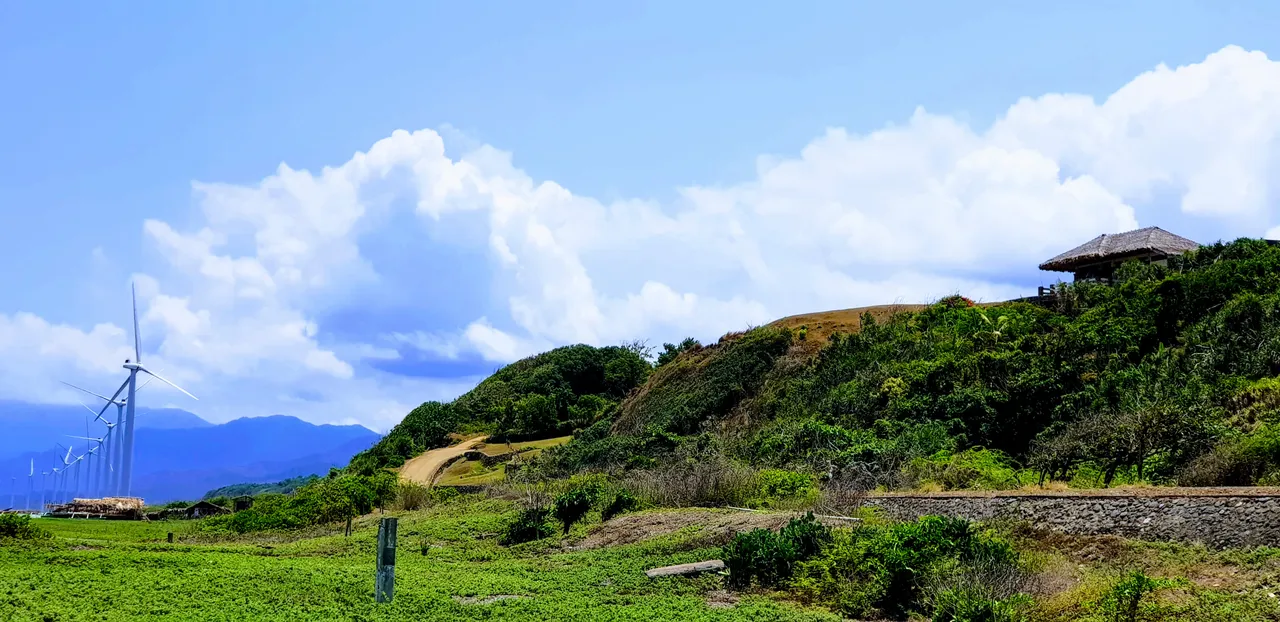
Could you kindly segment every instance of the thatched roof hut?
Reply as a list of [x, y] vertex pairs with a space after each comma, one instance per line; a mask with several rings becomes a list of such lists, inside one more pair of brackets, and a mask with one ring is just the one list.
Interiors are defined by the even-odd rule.
[[1135, 260], [1151, 262], [1162, 262], [1171, 256], [1179, 255], [1198, 248], [1199, 244], [1191, 240], [1168, 232], [1158, 227], [1148, 227], [1121, 233], [1100, 235], [1081, 245], [1047, 260], [1038, 267], [1042, 270], [1074, 273], [1074, 280], [1110, 280], [1118, 266], [1126, 261]]

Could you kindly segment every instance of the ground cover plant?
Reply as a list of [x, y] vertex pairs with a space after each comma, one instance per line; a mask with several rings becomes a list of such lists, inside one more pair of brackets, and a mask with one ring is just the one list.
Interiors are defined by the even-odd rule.
[[[0, 547], [0, 620], [154, 620], [177, 619], [251, 620], [637, 620], [711, 620], [836, 621], [834, 614], [757, 595], [746, 595], [731, 608], [717, 609], [708, 605], [706, 593], [719, 587], [719, 577], [652, 581], [642, 574], [649, 567], [702, 560], [715, 555], [718, 549], [699, 542], [694, 534], [673, 534], [628, 546], [576, 551], [565, 550], [555, 544], [502, 546], [497, 534], [520, 510], [514, 502], [471, 495], [414, 512], [394, 512], [400, 519], [395, 601], [378, 607], [373, 601], [373, 559], [378, 513], [356, 519], [353, 536], [344, 538], [342, 525], [321, 526], [288, 533], [212, 534], [200, 528], [199, 521], [134, 522], [39, 519], [57, 537], [42, 547]], [[168, 531], [176, 532], [176, 544], [165, 543]]]

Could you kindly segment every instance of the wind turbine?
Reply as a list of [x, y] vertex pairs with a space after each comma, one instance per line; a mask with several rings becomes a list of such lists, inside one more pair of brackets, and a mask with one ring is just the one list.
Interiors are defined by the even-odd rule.
[[127, 388], [128, 392], [125, 401], [125, 424], [123, 444], [123, 456], [121, 474], [121, 491], [125, 497], [131, 495], [131, 483], [133, 460], [136, 405], [136, 393], [138, 389], [137, 378], [139, 371], [167, 384], [197, 401], [195, 396], [175, 384], [143, 366], [141, 359], [136, 300], [136, 287], [132, 287], [133, 315], [135, 350], [134, 361], [126, 360], [123, 366], [129, 373], [129, 377], [117, 390], [98, 414], [100, 416], [119, 396]]
[[34, 457], [30, 462], [29, 484], [27, 496], [24, 509], [29, 512], [31, 508], [31, 503], [30, 503], [33, 490], [34, 480]]
[[90, 462], [86, 461], [87, 466], [86, 481], [86, 488], [88, 488], [91, 496], [97, 492], [102, 490], [102, 483], [104, 468], [102, 460], [105, 456], [105, 449], [103, 456], [96, 453], [106, 445], [107, 436], [99, 438], [84, 436], [69, 436], [69, 438], [79, 439], [89, 441], [96, 443], [94, 447], [87, 452], [89, 456], [98, 458], [97, 476], [96, 483], [93, 477], [94, 472]]
[[49, 473], [48, 471], [42, 471], [42, 478], [41, 501], [39, 511], [40, 514], [43, 514], [46, 506], [45, 500], [46, 500], [47, 485], [45, 480]]
[[[101, 411], [95, 411], [82, 403], [85, 408], [95, 415], [95, 420], [101, 420], [109, 429], [104, 437], [108, 445], [104, 450], [103, 458], [107, 459], [109, 467], [105, 490], [110, 494], [118, 494], [120, 490], [120, 483], [117, 478], [122, 470], [123, 444], [119, 437], [124, 428], [120, 428], [125, 420], [126, 399], [116, 399], [121, 391], [111, 398], [63, 381], [63, 384], [103, 400], [109, 405], [115, 405], [117, 410], [117, 420], [113, 423], [102, 416], [106, 409], [105, 405]], [[151, 377], [136, 388], [138, 392], [151, 382]]]
[[[56, 494], [59, 490], [57, 482], [57, 478], [55, 475], [55, 502], [61, 500], [65, 500], [65, 496], [67, 491], [67, 481], [71, 463], [70, 459], [73, 451], [73, 447], [67, 447], [67, 452], [65, 456], [60, 458], [62, 463], [61, 476], [61, 495]], [[56, 444], [57, 447], [61, 448], [61, 444]], [[55, 473], [60, 470], [55, 468]]]

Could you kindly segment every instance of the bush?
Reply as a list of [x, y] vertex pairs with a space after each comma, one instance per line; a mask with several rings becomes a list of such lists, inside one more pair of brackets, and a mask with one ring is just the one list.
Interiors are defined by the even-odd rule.
[[797, 551], [792, 547], [790, 542], [781, 538], [775, 533], [767, 529], [756, 529], [736, 536], [724, 549], [723, 558], [729, 573], [728, 583], [731, 587], [742, 589], [749, 587], [753, 580], [763, 587], [773, 587], [790, 576], [792, 565], [798, 556]]
[[565, 533], [568, 533], [572, 525], [583, 519], [590, 510], [593, 503], [592, 495], [588, 491], [578, 488], [563, 493], [556, 498], [553, 507], [553, 513], [555, 517], [561, 524]]
[[965, 588], [953, 588], [940, 593], [936, 598], [936, 603], [931, 622], [1026, 622], [1030, 620], [1028, 612], [1034, 602], [1028, 595], [1019, 594], [1003, 599], [993, 599], [979, 589]]
[[[980, 576], [984, 573], [1018, 566], [1019, 556], [1011, 545], [989, 533], [975, 529], [968, 521], [937, 517], [924, 517], [917, 521], [887, 526], [867, 526], [836, 530], [821, 554], [796, 566], [794, 584], [801, 597], [826, 604], [851, 617], [877, 615], [901, 618], [913, 613], [929, 610], [925, 588], [933, 577]], [[936, 599], [945, 600], [956, 596], [943, 596], [948, 588], [964, 588], [983, 584], [979, 581], [942, 582], [943, 589], [935, 590]], [[985, 600], [999, 600], [1006, 595], [993, 590]]]
[[524, 509], [510, 522], [504, 528], [499, 539], [499, 543], [506, 546], [534, 541], [554, 536], [556, 531], [548, 522], [550, 515], [550, 509], [539, 506]]
[[427, 508], [431, 501], [431, 488], [411, 481], [401, 481], [398, 486], [396, 505], [397, 508], [404, 511], [412, 511]]
[[721, 507], [727, 505], [747, 505], [757, 496], [759, 487], [755, 472], [751, 469], [715, 454], [700, 460], [678, 460], [654, 470], [635, 472], [624, 481], [624, 486], [631, 490], [639, 497], [652, 505], [666, 507]]
[[724, 561], [729, 572], [729, 585], [739, 589], [749, 587], [753, 581], [764, 587], [773, 587], [791, 578], [793, 566], [818, 554], [831, 539], [830, 529], [817, 522], [811, 513], [807, 513], [804, 517], [790, 520], [778, 533], [765, 529], [758, 529], [736, 536], [723, 550]]
[[812, 475], [779, 469], [764, 469], [755, 474], [759, 487], [758, 496], [749, 503], [753, 506], [766, 508], [775, 506], [782, 502], [804, 503], [814, 501], [818, 496], [817, 480]]
[[634, 511], [640, 507], [640, 500], [629, 491], [625, 489], [619, 489], [613, 495], [601, 511], [601, 521], [607, 521], [616, 516], [625, 513]]
[[1143, 618], [1143, 613], [1149, 608], [1154, 608], [1155, 604], [1148, 601], [1147, 597], [1160, 590], [1180, 586], [1184, 582], [1175, 580], [1152, 578], [1139, 571], [1132, 571], [1117, 582], [1094, 606], [1107, 622], [1136, 622]]
[[253, 506], [239, 512], [206, 518], [201, 523], [202, 529], [209, 531], [229, 531], [240, 533], [297, 529], [319, 524], [331, 523], [366, 514], [395, 501], [398, 495], [397, 476], [389, 471], [380, 471], [371, 476], [337, 474], [333, 477], [315, 480], [301, 487], [294, 494], [267, 493], [255, 496]]
[[0, 539], [33, 540], [39, 540], [51, 538], [53, 534], [42, 528], [31, 524], [30, 515], [6, 513], [0, 515]]

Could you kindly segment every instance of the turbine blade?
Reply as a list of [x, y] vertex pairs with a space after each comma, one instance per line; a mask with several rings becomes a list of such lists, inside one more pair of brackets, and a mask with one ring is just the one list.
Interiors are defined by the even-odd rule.
[[116, 398], [121, 394], [128, 385], [128, 380], [126, 379], [112, 396], [97, 414], [97, 418], [101, 419], [107, 408], [116, 402]]
[[61, 383], [70, 387], [99, 398], [105, 400], [109, 402], [113, 401], [104, 396], [64, 381], [60, 381]]
[[199, 400], [194, 395], [189, 392], [146, 368], [139, 365], [139, 371], [142, 371], [169, 385], [190, 397], [194, 400]]
[[148, 384], [152, 381], [152, 378], [147, 378], [144, 382], [135, 388], [135, 393], [138, 391], [142, 390]]
[[69, 438], [73, 438], [78, 439], [85, 440], [100, 441], [101, 439], [96, 438], [92, 437], [82, 436], [74, 436], [68, 435]]
[[138, 322], [136, 296], [136, 284], [131, 283], [131, 290], [133, 306], [133, 316], [135, 348], [135, 363], [141, 364], [139, 326]]

